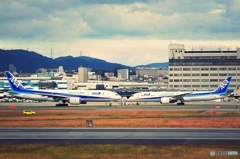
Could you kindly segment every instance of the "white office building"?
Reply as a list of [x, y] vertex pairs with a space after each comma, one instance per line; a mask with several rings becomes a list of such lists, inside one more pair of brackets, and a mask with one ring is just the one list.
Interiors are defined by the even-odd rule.
[[127, 69], [119, 69], [121, 70], [117, 70], [117, 76], [119, 80], [128, 80], [129, 78], [129, 70]]
[[229, 50], [207, 51], [203, 50], [193, 51], [186, 51], [184, 44], [170, 44], [169, 47], [169, 88], [182, 89], [212, 90], [222, 83], [222, 81], [228, 77], [228, 76], [232, 76], [232, 80], [229, 88], [232, 90], [236, 88], [240, 85], [240, 48], [236, 48], [236, 50]]
[[79, 67], [78, 70], [78, 82], [81, 83], [87, 83], [88, 77], [88, 69], [87, 68]]

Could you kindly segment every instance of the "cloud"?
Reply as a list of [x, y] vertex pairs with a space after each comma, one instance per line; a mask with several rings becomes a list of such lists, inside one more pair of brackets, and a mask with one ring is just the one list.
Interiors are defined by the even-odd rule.
[[[89, 38], [106, 38], [119, 36], [132, 37], [157, 37], [163, 39], [220, 39], [218, 38], [236, 39], [239, 37], [235, 32], [239, 33], [237, 26], [239, 23], [239, 9], [236, 7], [240, 2], [232, 0], [231, 3], [216, 3], [219, 1], [210, 1], [210, 3], [203, 1], [193, 2], [189, 0], [178, 1], [174, 0], [162, 1], [124, 1], [126, 2], [116, 1], [72, 1], [69, 2], [64, 0], [56, 1], [32, 1], [26, 0], [24, 4], [17, 1], [11, 1], [12, 3], [1, 2], [1, 20], [1, 28], [0, 33], [6, 37], [15, 35], [22, 38], [35, 38], [48, 39], [53, 40], [65, 37], [64, 39]], [[220, 31], [224, 36], [218, 34]], [[7, 34], [12, 30], [10, 35]]]
[[[11, 0], [7, 1], [0, 1], [0, 35], [0, 47], [11, 48], [32, 48], [33, 51], [39, 51], [45, 54], [49, 53], [50, 48], [54, 48], [58, 54], [67, 53], [77, 55], [82, 48], [87, 54], [108, 60], [112, 62], [122, 62], [129, 65], [146, 64], [150, 62], [166, 61], [168, 57], [167, 47], [170, 41], [186, 42], [193, 43], [199, 43], [206, 41], [211, 42], [219, 42], [219, 45], [223, 45], [221, 41], [228, 45], [235, 45], [239, 40], [240, 31], [238, 27], [240, 24], [240, 11], [239, 9], [240, 1], [236, 0], [210, 0], [195, 1], [189, 0], [129, 0], [125, 1], [115, 0], [107, 0], [101, 1], [93, 0], [89, 1], [85, 0], [43, 0], [39, 1], [25, 0]], [[138, 58], [140, 53], [142, 58]]]

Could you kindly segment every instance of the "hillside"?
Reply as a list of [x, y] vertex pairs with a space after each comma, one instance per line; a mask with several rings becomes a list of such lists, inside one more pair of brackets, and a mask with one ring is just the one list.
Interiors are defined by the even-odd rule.
[[76, 70], [79, 66], [91, 68], [94, 70], [100, 70], [113, 71], [117, 69], [125, 69], [123, 68], [131, 69], [131, 67], [119, 64], [113, 63], [108, 62], [103, 60], [84, 56], [79, 57], [75, 57], [69, 56], [52, 59], [37, 53], [24, 50], [4, 50], [0, 49], [0, 63], [1, 63], [0, 67], [0, 71], [5, 71], [9, 69], [9, 64], [14, 64], [17, 69], [18, 72], [34, 72], [39, 68], [59, 68], [57, 67], [62, 66], [67, 70]]

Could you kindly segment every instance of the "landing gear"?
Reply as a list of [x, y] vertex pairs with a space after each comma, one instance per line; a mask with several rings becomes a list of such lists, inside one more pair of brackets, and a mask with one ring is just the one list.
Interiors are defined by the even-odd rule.
[[177, 105], [185, 105], [185, 103], [184, 103], [180, 102], [182, 103], [177, 103]]
[[177, 105], [185, 105], [184, 101], [182, 100], [184, 99], [180, 99], [179, 101], [178, 99]]
[[65, 102], [61, 103], [57, 103], [56, 106], [67, 106], [69, 105]]

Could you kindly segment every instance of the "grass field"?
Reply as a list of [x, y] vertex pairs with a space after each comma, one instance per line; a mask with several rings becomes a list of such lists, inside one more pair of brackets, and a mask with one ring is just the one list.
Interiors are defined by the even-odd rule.
[[62, 159], [77, 159], [81, 158], [86, 159], [132, 159], [149, 159], [147, 158], [156, 159], [172, 159], [176, 158], [181, 159], [239, 159], [239, 155], [235, 156], [221, 155], [210, 156], [210, 151], [212, 150], [224, 152], [227, 151], [236, 151], [240, 152], [240, 148], [239, 145], [233, 146], [228, 145], [224, 146], [203, 146], [205, 145], [197, 146], [173, 146], [165, 145], [167, 146], [141, 145], [47, 145], [36, 144], [32, 145], [0, 145], [0, 159]]
[[[86, 119], [92, 119], [93, 121], [94, 127], [146, 127], [151, 127], [155, 128], [162, 127], [181, 127], [185, 128], [189, 127], [224, 128], [240, 128], [240, 112], [217, 112], [191, 111], [172, 111], [140, 110], [36, 110], [37, 115], [23, 115], [21, 110], [10, 109], [0, 111], [0, 126], [3, 127], [86, 127]], [[162, 146], [152, 145], [126, 145], [122, 144], [118, 145], [80, 145], [71, 145], [67, 144], [57, 145], [28, 144], [24, 145], [20, 144], [10, 145], [0, 145], [0, 159], [64, 159], [68, 158], [75, 159], [81, 158], [88, 159], [123, 159], [129, 158], [132, 159], [144, 159], [148, 158], [159, 159], [159, 158], [170, 159], [176, 158], [181, 159], [210, 159], [235, 159], [239, 158], [239, 155], [235, 156], [221, 155], [210, 156], [210, 150], [221, 151], [236, 151], [240, 152], [240, 145], [222, 145], [224, 146], [198, 145], [166, 145]]]
[[151, 127], [155, 128], [162, 127], [168, 127], [203, 128], [240, 128], [240, 111], [232, 112], [216, 112], [194, 111], [173, 111], [141, 110], [37, 110], [35, 115], [23, 115], [21, 110], [2, 110], [0, 113], [0, 123], [1, 127], [86, 127], [86, 120], [92, 119], [94, 127], [136, 127]]

